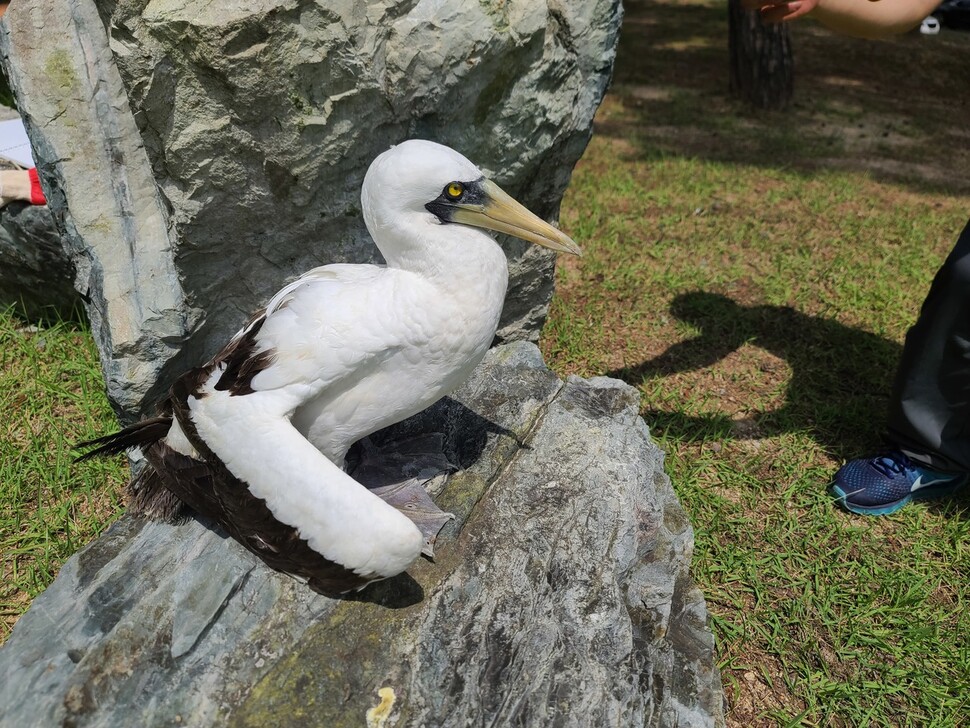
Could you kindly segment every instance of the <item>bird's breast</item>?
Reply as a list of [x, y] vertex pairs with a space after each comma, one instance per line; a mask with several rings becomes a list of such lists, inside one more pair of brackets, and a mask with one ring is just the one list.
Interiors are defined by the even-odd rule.
[[504, 301], [508, 273], [504, 266], [499, 270], [461, 280], [447, 280], [443, 286], [432, 280], [401, 288], [392, 306], [386, 307], [382, 324], [386, 329], [386, 339], [395, 343], [340, 387], [329, 387], [295, 413], [293, 422], [313, 443], [333, 460], [340, 462], [349, 447], [360, 438], [421, 411], [458, 387], [482, 360], [494, 337]]

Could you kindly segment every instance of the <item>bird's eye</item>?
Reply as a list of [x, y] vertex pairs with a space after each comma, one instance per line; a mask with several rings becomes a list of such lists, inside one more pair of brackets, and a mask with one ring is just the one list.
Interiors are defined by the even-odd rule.
[[463, 184], [459, 182], [452, 182], [447, 185], [445, 189], [446, 195], [453, 200], [457, 200], [464, 194], [465, 188]]

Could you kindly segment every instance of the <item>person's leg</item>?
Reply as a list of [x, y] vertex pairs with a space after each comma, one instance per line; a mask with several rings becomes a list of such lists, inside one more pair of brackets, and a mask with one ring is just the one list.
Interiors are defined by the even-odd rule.
[[892, 395], [889, 417], [888, 434], [891, 441], [916, 462], [938, 470], [970, 472], [970, 224], [968, 224], [953, 250], [936, 276], [916, 323], [908, 332]]
[[894, 449], [879, 456], [850, 461], [837, 472], [831, 489], [841, 505], [853, 512], [879, 515], [893, 512], [912, 500], [940, 497], [952, 493], [970, 480], [970, 227], [969, 223], [935, 278], [916, 324], [909, 330], [893, 389], [887, 432]]

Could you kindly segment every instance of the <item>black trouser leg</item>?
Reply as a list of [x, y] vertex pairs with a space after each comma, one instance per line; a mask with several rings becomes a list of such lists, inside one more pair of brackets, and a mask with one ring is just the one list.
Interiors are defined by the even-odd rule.
[[935, 469], [951, 471], [970, 471], [970, 222], [935, 277], [916, 324], [908, 331], [890, 405], [888, 434], [891, 440], [916, 462]]

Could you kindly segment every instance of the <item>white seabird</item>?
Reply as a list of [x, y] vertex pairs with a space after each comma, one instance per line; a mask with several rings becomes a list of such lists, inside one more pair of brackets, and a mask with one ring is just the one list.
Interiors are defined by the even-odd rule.
[[558, 251], [580, 254], [572, 239], [523, 208], [455, 150], [429, 141], [410, 140], [377, 156], [365, 175], [361, 197], [365, 224], [385, 259], [385, 266], [336, 264], [314, 268], [280, 290], [209, 363], [180, 377], [161, 408], [161, 415], [85, 445], [96, 447], [83, 458], [140, 447], [151, 466], [132, 482], [133, 506], [147, 512], [170, 512], [180, 501], [222, 525], [232, 536], [274, 568], [302, 577], [321, 592], [343, 592], [405, 571], [444, 522], [440, 518], [433, 527], [415, 522], [343, 472], [346, 453], [355, 441], [421, 411], [455, 389], [482, 360], [495, 335], [508, 282], [507, 257], [487, 230], [503, 232]]

